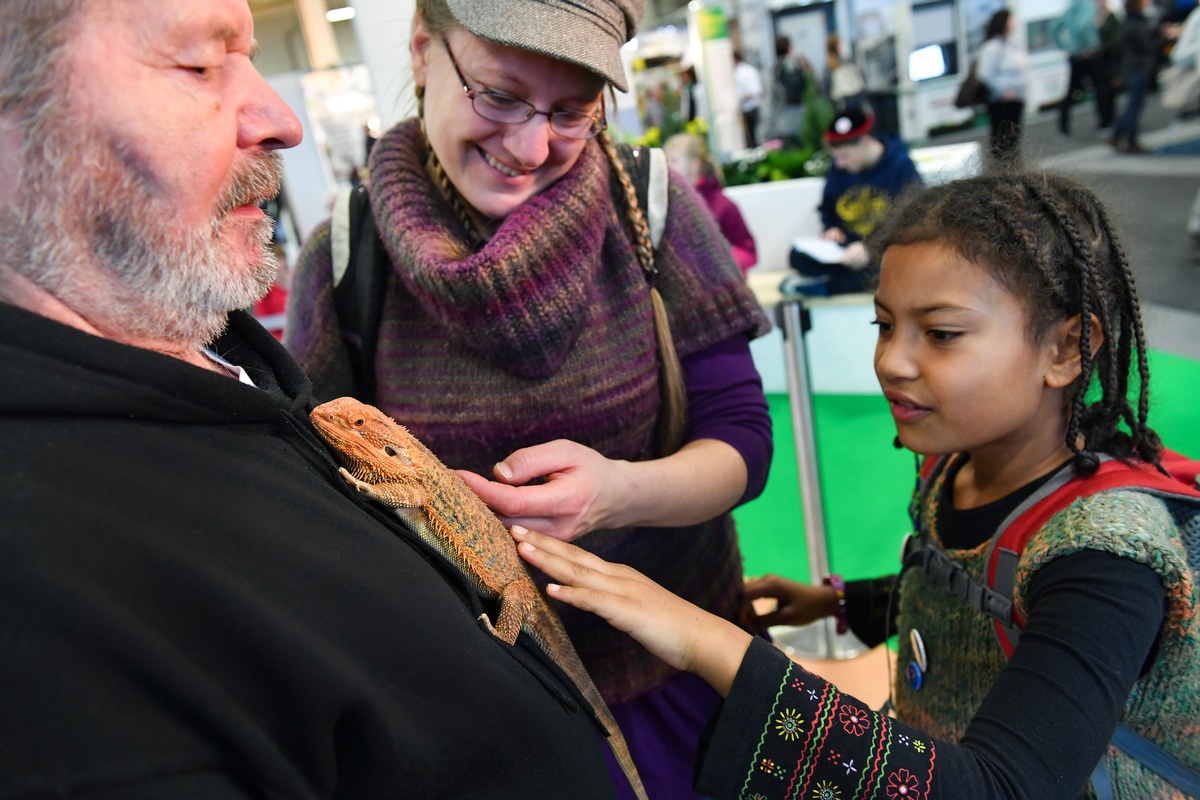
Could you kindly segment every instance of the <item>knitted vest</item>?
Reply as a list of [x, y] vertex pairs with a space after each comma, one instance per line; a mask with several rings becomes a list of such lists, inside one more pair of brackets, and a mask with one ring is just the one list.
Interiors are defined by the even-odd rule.
[[[1197, 613], [1197, 591], [1170, 514], [1161, 500], [1139, 492], [1111, 491], [1084, 498], [1050, 519], [1024, 549], [1018, 566], [1015, 604], [1021, 615], [1027, 615], [1026, 596], [1036, 570], [1053, 559], [1087, 549], [1102, 550], [1146, 564], [1160, 574], [1167, 589], [1167, 611], [1155, 659], [1147, 673], [1137, 681], [1125, 707], [1122, 722], [1194, 768], [1200, 767], [1200, 690], [1200, 617]], [[957, 742], [1007, 660], [996, 640], [989, 617], [924, 579], [917, 570], [909, 570], [900, 579], [897, 628], [900, 632], [898, 662], [904, 665], [915, 659], [907, 630], [920, 630], [927, 648], [930, 667], [918, 692], [900, 674], [894, 682], [894, 697], [898, 718], [935, 736]], [[1171, 787], [1127, 755], [1110, 746], [1108, 767], [1116, 797], [1176, 797]], [[947, 550], [975, 580], [984, 581], [988, 542], [972, 550]], [[938, 500], [947, 469], [930, 489], [921, 514], [932, 536], [937, 537]]]
[[[471, 253], [462, 224], [424, 171], [424, 144], [415, 120], [393, 128], [373, 149], [369, 171], [372, 206], [380, 234], [395, 266], [384, 302], [376, 360], [377, 404], [408, 427], [449, 465], [491, 475], [493, 465], [516, 449], [566, 437], [612, 458], [642, 460], [652, 457], [660, 402], [659, 363], [648, 287], [618, 201], [618, 188], [599, 144], [590, 142], [568, 174], [508, 215], [485, 246]], [[738, 334], [757, 335], [770, 327], [732, 260], [724, 240], [691, 188], [671, 181], [668, 222], [655, 256], [677, 350], [682, 357]], [[740, 559], [731, 517], [725, 516], [685, 529], [597, 531], [577, 542], [606, 558], [633, 565], [678, 594], [725, 618], [736, 619], [741, 581]], [[559, 605], [558, 611], [606, 701], [626, 700], [660, 683], [672, 670], [595, 616]], [[324, 227], [304, 249], [293, 288], [312, 309], [308, 319], [289, 319], [288, 344], [308, 370], [336, 369], [341, 354], [329, 286], [329, 242]]]

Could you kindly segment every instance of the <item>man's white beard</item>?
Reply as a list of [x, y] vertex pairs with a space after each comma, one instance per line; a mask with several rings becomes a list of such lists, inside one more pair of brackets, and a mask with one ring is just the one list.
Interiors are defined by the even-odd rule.
[[[56, 123], [37, 126], [46, 130], [40, 141], [26, 143], [19, 197], [9, 198], [8, 211], [0, 213], [0, 255], [10, 267], [56, 297], [106, 335], [126, 341], [154, 340], [192, 351], [212, 341], [224, 329], [229, 311], [254, 305], [272, 286], [278, 264], [270, 249], [272, 220], [229, 219], [230, 210], [274, 196], [281, 182], [282, 160], [276, 152], [258, 155], [239, 170], [215, 204], [210, 225], [198, 230], [179, 230], [170, 200], [154, 196], [137, 172], [138, 156], [100, 134], [60, 116]], [[253, 256], [247, 257], [242, 241], [251, 240]], [[234, 225], [253, 226], [249, 231], [234, 231]]]

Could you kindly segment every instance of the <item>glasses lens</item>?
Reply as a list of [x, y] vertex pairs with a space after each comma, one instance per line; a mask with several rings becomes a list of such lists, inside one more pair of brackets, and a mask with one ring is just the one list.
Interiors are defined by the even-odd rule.
[[478, 91], [473, 99], [473, 107], [479, 115], [490, 121], [507, 124], [518, 124], [523, 122], [535, 113], [534, 107], [527, 102], [506, 94], [488, 90]]
[[601, 122], [595, 116], [576, 111], [562, 110], [550, 114], [550, 121], [552, 129], [557, 133], [566, 137], [580, 139], [590, 138], [598, 134], [602, 128]]

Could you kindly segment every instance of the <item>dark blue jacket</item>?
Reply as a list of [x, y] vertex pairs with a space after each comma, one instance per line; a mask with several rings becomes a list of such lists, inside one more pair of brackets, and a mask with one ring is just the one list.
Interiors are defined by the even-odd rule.
[[823, 198], [819, 208], [824, 229], [841, 228], [847, 235], [848, 241], [860, 240], [870, 235], [890, 209], [895, 199], [903, 189], [922, 182], [903, 142], [893, 137], [878, 137], [884, 148], [883, 155], [875, 165], [856, 175], [832, 165], [827, 175]]

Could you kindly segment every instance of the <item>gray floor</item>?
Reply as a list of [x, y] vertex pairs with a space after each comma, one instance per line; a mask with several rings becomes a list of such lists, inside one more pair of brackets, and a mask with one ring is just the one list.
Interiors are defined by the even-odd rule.
[[[1091, 187], [1106, 204], [1118, 227], [1135, 272], [1149, 342], [1153, 347], [1200, 360], [1200, 246], [1187, 232], [1186, 223], [1200, 184], [1200, 155], [1117, 154], [1107, 145], [1105, 136], [1097, 130], [1094, 109], [1089, 103], [1074, 107], [1071, 137], [1063, 137], [1057, 132], [1057, 111], [1040, 112], [1025, 122], [1023, 152], [1028, 162], [1071, 175]], [[1151, 149], [1200, 139], [1200, 120], [1179, 122], [1151, 95], [1142, 118], [1142, 145]], [[934, 144], [986, 138], [986, 127], [939, 137], [928, 142]]]

